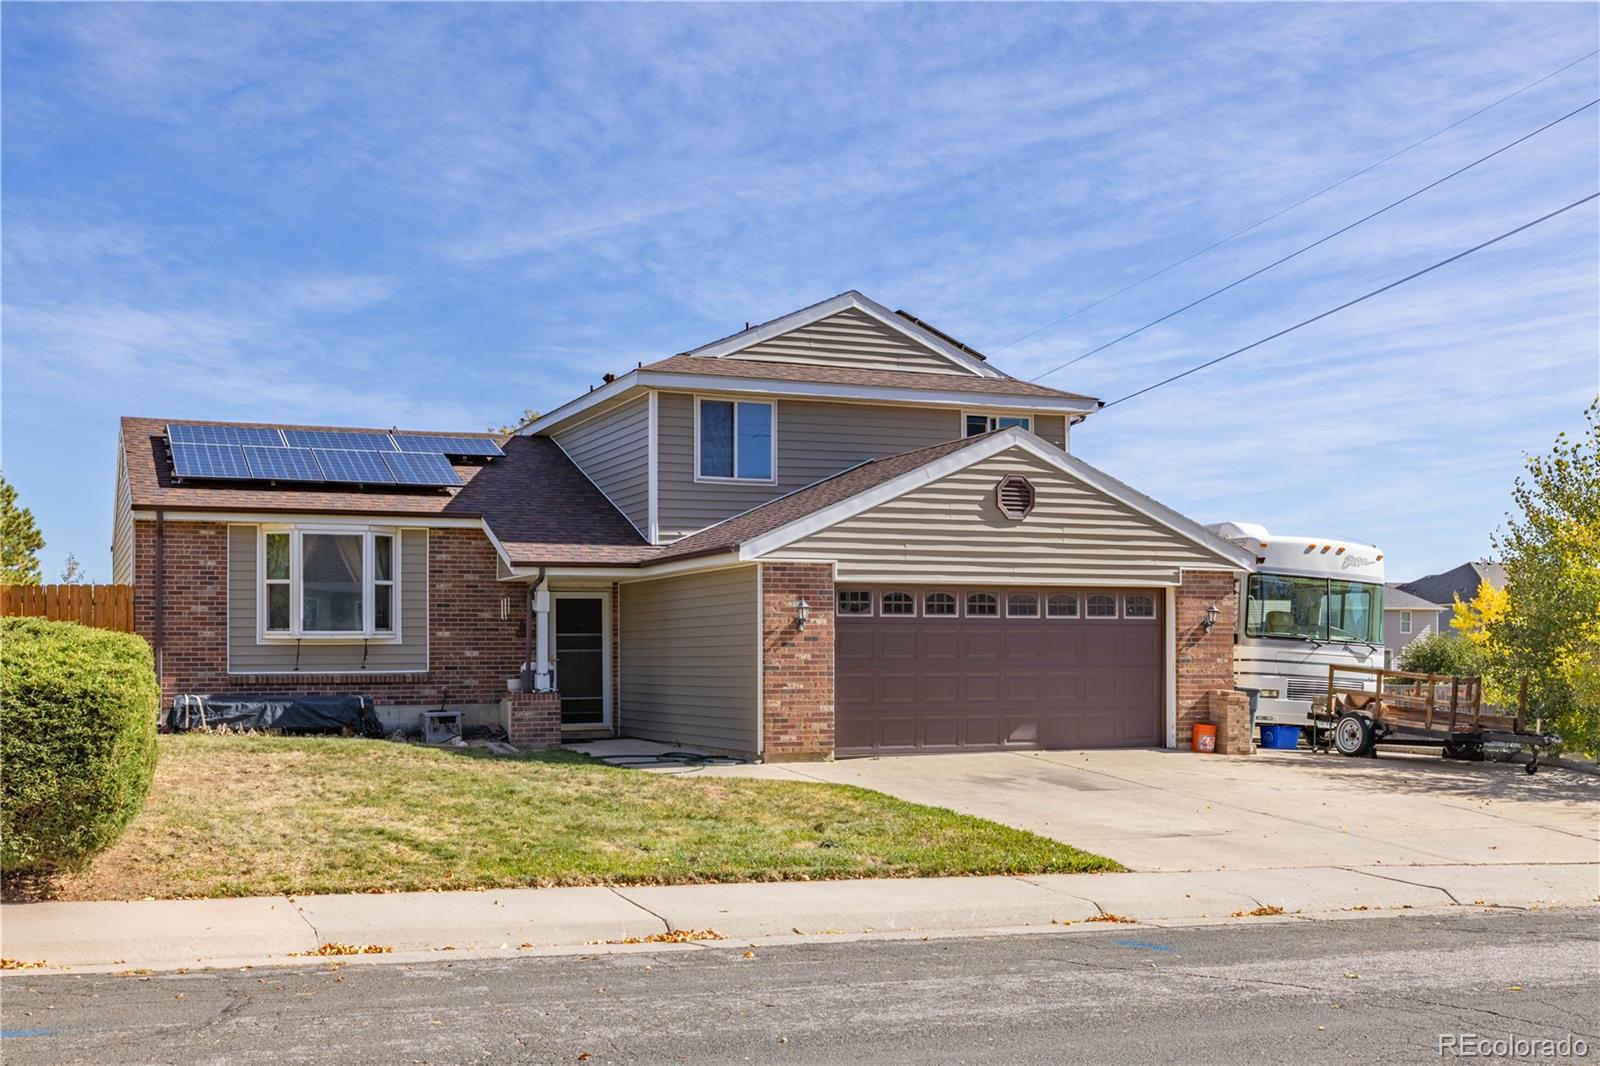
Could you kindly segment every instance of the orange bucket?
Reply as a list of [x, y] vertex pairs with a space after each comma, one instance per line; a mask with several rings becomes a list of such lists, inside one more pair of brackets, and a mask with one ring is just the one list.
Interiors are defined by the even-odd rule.
[[1192, 745], [1192, 750], [1197, 753], [1215, 753], [1216, 747], [1216, 725], [1198, 723], [1193, 726]]

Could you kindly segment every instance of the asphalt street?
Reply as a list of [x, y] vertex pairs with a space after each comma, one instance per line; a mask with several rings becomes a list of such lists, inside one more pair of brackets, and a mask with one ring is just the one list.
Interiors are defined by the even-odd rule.
[[[1411, 1062], [1439, 1059], [1440, 1038], [1581, 1040], [1600, 1062], [1600, 927], [1595, 909], [1278, 922], [1244, 919], [1222, 926], [1164, 929], [1138, 925], [1078, 926], [1057, 933], [901, 941], [873, 940], [759, 946], [724, 941], [704, 949], [364, 965], [328, 960], [301, 968], [149, 975], [13, 974], [0, 983], [0, 1022], [6, 1066], [42, 1063], [247, 1063], [972, 1062], [1130, 1063]], [[1559, 1061], [1560, 1055], [1535, 1054], [1520, 1061]]]

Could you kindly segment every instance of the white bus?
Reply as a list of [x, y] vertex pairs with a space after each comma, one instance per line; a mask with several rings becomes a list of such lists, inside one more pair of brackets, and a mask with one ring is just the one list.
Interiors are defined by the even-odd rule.
[[[1256, 570], [1240, 579], [1238, 628], [1235, 637], [1236, 685], [1259, 690], [1256, 723], [1308, 726], [1312, 698], [1328, 692], [1328, 666], [1383, 667], [1383, 553], [1374, 545], [1331, 538], [1271, 535], [1262, 525], [1229, 522], [1207, 526], [1210, 530], [1254, 553]], [[1341, 684], [1360, 684], [1353, 676], [1341, 679]]]

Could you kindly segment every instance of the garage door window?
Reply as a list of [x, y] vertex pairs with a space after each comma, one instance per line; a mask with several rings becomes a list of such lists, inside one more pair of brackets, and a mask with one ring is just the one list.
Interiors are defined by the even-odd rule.
[[995, 595], [983, 593], [974, 593], [967, 596], [966, 605], [966, 616], [971, 617], [998, 617], [998, 601]]
[[1052, 594], [1047, 599], [1047, 616], [1054, 618], [1077, 618], [1079, 609], [1077, 596], [1072, 594]]
[[954, 617], [957, 613], [957, 601], [955, 596], [948, 593], [937, 592], [927, 594], [924, 600], [923, 614], [928, 617]]
[[1113, 618], [1117, 617], [1116, 601], [1115, 597], [1110, 595], [1092, 595], [1087, 598], [1086, 607], [1086, 616], [1090, 618]]
[[872, 611], [872, 595], [870, 591], [864, 590], [840, 590], [837, 595], [838, 605], [838, 613], [842, 615], [870, 615]]
[[1028, 593], [1011, 593], [1007, 597], [1006, 613], [1008, 617], [1038, 617], [1039, 613], [1038, 596]]
[[1153, 619], [1155, 615], [1155, 604], [1152, 596], [1141, 594], [1127, 596], [1124, 601], [1124, 617], [1130, 619]]
[[916, 616], [916, 604], [915, 597], [909, 592], [886, 592], [881, 596], [880, 605], [880, 613], [884, 616]]

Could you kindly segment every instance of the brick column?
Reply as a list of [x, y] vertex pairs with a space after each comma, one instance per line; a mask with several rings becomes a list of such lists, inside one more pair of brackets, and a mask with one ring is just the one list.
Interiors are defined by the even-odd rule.
[[[821, 564], [762, 563], [761, 568], [762, 610], [762, 641], [763, 757], [766, 762], [831, 759], [834, 745], [834, 591], [831, 565]], [[797, 626], [797, 602], [802, 596], [809, 605], [809, 618], [804, 630]]]
[[556, 692], [509, 693], [501, 704], [510, 743], [523, 748], [558, 747], [561, 742], [560, 697]]
[[1216, 753], [1224, 755], [1249, 755], [1253, 753], [1248, 695], [1232, 689], [1215, 690], [1207, 695], [1209, 720], [1217, 726]]
[[[1177, 729], [1177, 749], [1190, 749], [1193, 723], [1207, 721], [1209, 714], [1208, 695], [1215, 690], [1232, 689], [1235, 683], [1233, 656], [1238, 614], [1238, 600], [1235, 576], [1227, 571], [1186, 571], [1175, 598]], [[1213, 604], [1219, 609], [1215, 627], [1208, 634], [1203, 625], [1207, 607]]]

